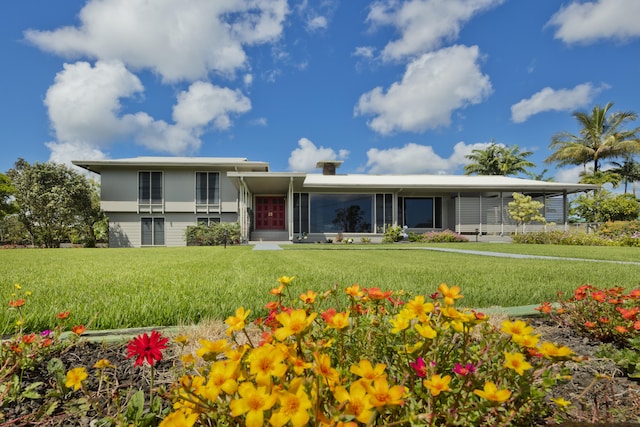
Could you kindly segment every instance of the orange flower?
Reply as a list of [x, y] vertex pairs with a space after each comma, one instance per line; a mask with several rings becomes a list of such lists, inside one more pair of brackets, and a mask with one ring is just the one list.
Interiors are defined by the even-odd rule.
[[628, 332], [628, 329], [626, 327], [619, 325], [615, 327], [616, 331], [622, 334], [624, 334]]
[[357, 283], [345, 289], [345, 293], [351, 297], [355, 298], [359, 298], [363, 296], [364, 295], [362, 291], [361, 292], [360, 287]]
[[79, 336], [86, 332], [86, 327], [83, 325], [77, 325], [72, 328], [72, 332], [77, 335]]
[[24, 305], [25, 304], [25, 300], [23, 299], [17, 299], [19, 300], [14, 300], [9, 302], [9, 306], [13, 308], [18, 308]]
[[371, 288], [363, 288], [364, 292], [366, 292], [367, 296], [373, 300], [383, 300], [389, 298], [393, 293], [393, 291], [383, 291], [379, 288], [377, 287], [373, 287]]
[[66, 312], [61, 312], [57, 314], [57, 318], [61, 320], [67, 319], [69, 317], [70, 313], [70, 311], [64, 311]]
[[536, 311], [539, 311], [546, 314], [549, 314], [554, 310], [549, 302], [545, 302], [540, 305], [540, 306], [535, 308]]
[[640, 320], [638, 320], [634, 322], [633, 326], [635, 330], [640, 330]]
[[585, 327], [587, 328], [591, 328], [596, 327], [597, 324], [593, 322], [589, 321], [586, 321], [584, 324]]
[[26, 335], [25, 334], [22, 338], [23, 343], [28, 344], [34, 343], [33, 342], [36, 340], [36, 336], [33, 332], [32, 334]]
[[318, 294], [317, 292], [310, 290], [307, 291], [307, 292], [300, 295], [300, 298], [304, 303], [309, 304], [313, 304]]
[[602, 291], [592, 291], [591, 294], [591, 298], [596, 301], [599, 302], [605, 302], [606, 298], [606, 294]]
[[271, 289], [270, 292], [270, 293], [274, 295], [278, 295], [282, 294], [282, 293], [284, 289], [284, 285], [282, 283], [279, 287]]

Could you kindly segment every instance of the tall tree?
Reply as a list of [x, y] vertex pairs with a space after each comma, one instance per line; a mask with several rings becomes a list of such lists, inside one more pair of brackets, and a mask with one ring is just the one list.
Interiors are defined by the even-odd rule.
[[623, 127], [636, 119], [637, 115], [633, 112], [609, 112], [614, 103], [609, 103], [603, 107], [598, 105], [593, 108], [590, 114], [583, 112], [573, 112], [574, 117], [582, 128], [577, 135], [565, 131], [555, 134], [552, 138], [550, 146], [552, 154], [544, 161], [548, 163], [555, 162], [560, 166], [571, 165], [584, 165], [586, 171], [587, 163], [592, 163], [592, 169], [595, 174], [600, 171], [602, 160], [630, 155], [634, 153], [640, 153], [640, 140], [637, 136], [640, 132], [640, 127], [628, 130]]
[[620, 175], [624, 184], [624, 192], [626, 195], [628, 188], [628, 184], [631, 183], [632, 187], [632, 193], [635, 198], [636, 194], [635, 187], [635, 182], [640, 180], [640, 163], [636, 162], [631, 156], [627, 156], [623, 163], [615, 162], [610, 162], [616, 167], [610, 170]]
[[14, 198], [15, 188], [14, 188], [10, 178], [6, 175], [0, 173], [0, 219], [1, 221], [4, 217], [17, 211], [16, 206], [14, 202]]
[[528, 151], [521, 152], [517, 144], [509, 147], [493, 142], [484, 149], [475, 149], [465, 157], [472, 162], [464, 166], [464, 173], [467, 175], [475, 174], [480, 175], [515, 175], [519, 173], [527, 173], [527, 168], [531, 167], [535, 167], [535, 164], [525, 159], [533, 154]]
[[91, 215], [95, 214], [95, 205], [92, 201], [93, 189], [86, 178], [65, 165], [49, 162], [31, 164], [20, 158], [8, 173], [14, 184], [16, 201], [18, 206], [18, 217], [25, 226], [35, 243], [42, 244], [46, 247], [59, 247], [60, 243], [68, 239], [71, 231], [75, 228], [80, 228], [87, 223]]

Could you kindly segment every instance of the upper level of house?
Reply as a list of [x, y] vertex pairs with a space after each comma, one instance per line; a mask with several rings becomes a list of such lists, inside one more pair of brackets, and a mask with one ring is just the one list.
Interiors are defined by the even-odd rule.
[[101, 207], [106, 212], [121, 212], [154, 213], [177, 212], [204, 213], [237, 211], [238, 190], [227, 176], [227, 172], [269, 172], [269, 163], [249, 161], [245, 158], [198, 158], [182, 157], [178, 163], [175, 158], [159, 157], [139, 157], [129, 159], [82, 161], [74, 161], [75, 165], [101, 175]]

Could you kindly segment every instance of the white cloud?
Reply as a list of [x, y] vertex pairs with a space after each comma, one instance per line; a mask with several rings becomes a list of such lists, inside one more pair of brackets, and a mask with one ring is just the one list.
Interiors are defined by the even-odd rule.
[[282, 34], [284, 20], [288, 12], [287, 0], [239, 0], [229, 1], [191, 0], [187, 2], [176, 0], [155, 1], [139, 0], [89, 0], [79, 14], [80, 27], [69, 26], [50, 31], [29, 30], [25, 32], [25, 38], [44, 50], [68, 57], [86, 56], [103, 60], [119, 59], [129, 67], [150, 69], [161, 75], [165, 81], [194, 80], [206, 77], [209, 72], [232, 74], [238, 69], [246, 66], [247, 57], [243, 47], [276, 41]]
[[418, 132], [450, 125], [452, 111], [483, 101], [491, 92], [492, 88], [488, 76], [482, 74], [477, 63], [479, 59], [479, 51], [477, 46], [468, 47], [458, 45], [425, 54], [410, 63], [401, 81], [393, 83], [386, 92], [380, 86], [361, 96], [354, 110], [355, 115], [372, 115], [376, 116], [367, 124], [375, 131], [382, 134], [387, 134], [397, 131], [407, 131]]
[[328, 22], [325, 16], [316, 16], [311, 18], [310, 18], [307, 23], [307, 28], [311, 31], [324, 30], [328, 28]]
[[347, 158], [349, 154], [349, 151], [342, 149], [337, 152], [332, 148], [318, 147], [313, 142], [308, 139], [303, 137], [298, 142], [298, 147], [292, 151], [288, 161], [290, 171], [309, 172], [315, 171], [317, 162], [323, 160], [343, 160]]
[[192, 128], [205, 126], [211, 122], [216, 129], [226, 129], [231, 126], [230, 114], [248, 112], [251, 108], [251, 101], [238, 90], [215, 86], [207, 82], [198, 81], [191, 84], [188, 91], [182, 92], [178, 95], [178, 102], [173, 109], [173, 119], [182, 127]]
[[571, 111], [589, 104], [600, 91], [609, 86], [603, 85], [595, 88], [591, 83], [585, 83], [576, 86], [571, 89], [561, 89], [557, 90], [547, 87], [536, 93], [528, 99], [524, 99], [511, 106], [512, 120], [517, 123], [521, 123], [526, 121], [532, 116], [539, 113], [549, 111]]
[[359, 46], [361, 47], [356, 47], [356, 48], [353, 53], [353, 56], [367, 58], [373, 58], [375, 52], [375, 48], [368, 46]]
[[57, 141], [48, 143], [47, 147], [52, 150], [51, 157], [58, 161], [77, 159], [79, 153], [86, 153], [87, 158], [103, 158], [105, 149], [113, 143], [125, 141], [132, 141], [153, 150], [177, 155], [195, 152], [201, 145], [200, 136], [204, 128], [211, 126], [217, 129], [226, 129], [231, 126], [231, 115], [247, 112], [251, 109], [251, 102], [239, 91], [215, 86], [207, 82], [194, 82], [187, 90], [180, 93], [173, 109], [174, 124], [155, 119], [144, 112], [121, 115], [121, 100], [142, 93], [144, 89], [138, 78], [129, 72], [120, 61], [98, 61], [93, 67], [87, 62], [65, 64], [63, 70], [57, 74], [54, 83], [47, 92], [44, 103], [48, 109], [49, 116]]
[[636, 37], [640, 37], [640, 0], [598, 0], [585, 2], [573, 2], [569, 5], [562, 8], [552, 16], [547, 25], [557, 27], [554, 38], [559, 39], [568, 44], [575, 43], [592, 43], [601, 39], [627, 40]]
[[367, 172], [377, 174], [406, 174], [419, 173], [442, 174], [453, 174], [461, 166], [470, 162], [465, 157], [474, 149], [481, 149], [486, 147], [489, 143], [480, 143], [467, 145], [463, 142], [459, 142], [454, 145], [452, 154], [449, 158], [444, 158], [435, 153], [432, 146], [421, 145], [414, 143], [409, 143], [402, 147], [382, 150], [374, 148], [367, 151], [368, 162], [367, 163]]
[[44, 144], [51, 150], [49, 160], [58, 163], [65, 164], [74, 168], [86, 174], [88, 172], [84, 169], [78, 168], [71, 164], [71, 160], [81, 160], [85, 159], [98, 160], [106, 159], [108, 156], [100, 150], [90, 145], [75, 142], [61, 143], [53, 141]]
[[455, 41], [458, 37], [462, 25], [475, 15], [494, 6], [501, 4], [505, 0], [409, 0], [401, 3], [396, 0], [380, 0], [372, 3], [367, 19], [373, 26], [392, 25], [401, 35], [399, 39], [389, 42], [382, 51], [382, 59], [387, 60], [396, 60], [421, 54], [439, 48], [448, 42]]
[[570, 183], [578, 183], [580, 179], [580, 175], [584, 170], [584, 166], [576, 166], [570, 168], [560, 169], [556, 171], [554, 178], [555, 182]]

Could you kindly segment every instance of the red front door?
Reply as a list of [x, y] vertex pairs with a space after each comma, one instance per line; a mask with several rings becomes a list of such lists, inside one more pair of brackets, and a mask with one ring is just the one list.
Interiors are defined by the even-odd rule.
[[256, 198], [255, 220], [256, 230], [285, 230], [285, 216], [286, 208], [285, 198], [281, 196], [273, 197], [263, 197], [261, 196]]

